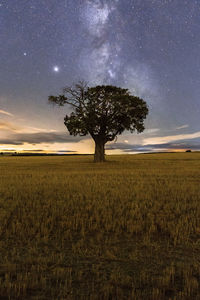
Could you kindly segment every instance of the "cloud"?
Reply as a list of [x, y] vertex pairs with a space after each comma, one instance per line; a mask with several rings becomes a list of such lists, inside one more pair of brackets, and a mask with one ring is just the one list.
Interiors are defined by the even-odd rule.
[[[52, 150], [49, 152], [54, 153], [74, 153], [78, 151], [66, 150]], [[23, 150], [23, 152], [42, 152], [46, 153], [47, 152], [43, 149], [25, 149], [27, 150]]]
[[[185, 149], [200, 150], [200, 131], [188, 134], [183, 134], [168, 136], [156, 137], [144, 138], [142, 144], [138, 145], [140, 144], [135, 145], [126, 143], [118, 143], [109, 145], [110, 150], [113, 149], [117, 149], [121, 150], [125, 152], [132, 152], [159, 151], [166, 150], [166, 151], [170, 149], [173, 150], [183, 150]], [[189, 141], [192, 140], [191, 142]]]
[[28, 133], [14, 134], [10, 136], [5, 139], [0, 140], [0, 144], [19, 145], [23, 145], [24, 143], [35, 144], [50, 143], [48, 144], [59, 143], [74, 143], [78, 142], [84, 138], [85, 137], [77, 137], [71, 136], [66, 133], [62, 132], [40, 132], [36, 133]]
[[157, 132], [161, 130], [158, 128], [152, 128], [148, 129], [145, 129], [145, 132], [141, 133], [144, 134], [155, 134], [153, 133]]
[[0, 130], [3, 130], [1, 129], [10, 131], [14, 132], [12, 131], [17, 131], [17, 129], [18, 127], [9, 122], [5, 121], [1, 121], [0, 124]]
[[10, 116], [15, 116], [13, 114], [3, 110], [0, 110], [0, 114], [2, 114]]
[[190, 139], [200, 138], [200, 131], [197, 132], [189, 134], [184, 134], [169, 136], [158, 137], [146, 138], [143, 141], [143, 145], [154, 144], [160, 144], [167, 143], [175, 141], [185, 140]]
[[29, 133], [33, 132], [31, 133], [47, 132], [57, 132], [57, 130], [49, 129], [40, 128], [34, 127], [30, 127], [28, 126], [24, 129], [26, 129], [26, 132], [31, 132]]
[[40, 149], [26, 149], [22, 151], [26, 152], [44, 152], [44, 150]]
[[180, 150], [185, 150], [189, 149], [194, 150], [200, 150], [200, 141], [198, 140], [192, 143], [188, 143], [188, 141], [177, 142], [173, 143], [153, 144], [141, 145], [137, 144], [119, 143], [113, 143], [106, 146], [106, 150], [120, 150], [124, 152], [147, 152], [162, 151], [175, 150], [173, 151]]
[[10, 139], [0, 139], [0, 145], [23, 145], [23, 143], [19, 141], [17, 141]]
[[141, 147], [143, 148], [142, 146], [138, 144], [134, 145], [135, 144], [129, 144], [126, 142], [124, 143], [114, 143], [106, 145], [106, 150], [120, 150], [133, 152], [134, 151], [138, 151]]
[[189, 126], [190, 125], [187, 124], [174, 128], [178, 130], [181, 129], [188, 128]]
[[189, 149], [194, 150], [200, 150], [200, 142], [197, 144], [190, 144], [186, 142], [182, 142], [184, 143], [170, 143], [154, 145], [148, 145], [153, 147], [151, 148], [159, 149], [157, 148], [161, 149], [165, 149], [178, 150], [185, 150]]
[[20, 126], [10, 122], [5, 121], [1, 121], [0, 124], [0, 130], [4, 130], [16, 133], [32, 133], [49, 132], [56, 132], [56, 130], [50, 129], [48, 129], [33, 127], [28, 126], [24, 127]]
[[60, 153], [74, 153], [78, 151], [66, 150], [58, 150], [53, 152]]
[[25, 144], [29, 144], [34, 145], [41, 144], [72, 143], [76, 143], [84, 139], [86, 139], [89, 137], [82, 137], [76, 136], [78, 137], [70, 136], [67, 132], [61, 132], [51, 129], [37, 128], [39, 127], [22, 126], [16, 125], [13, 123], [5, 121], [1, 121], [0, 124], [1, 137], [0, 138], [0, 145], [10, 145], [21, 146]]

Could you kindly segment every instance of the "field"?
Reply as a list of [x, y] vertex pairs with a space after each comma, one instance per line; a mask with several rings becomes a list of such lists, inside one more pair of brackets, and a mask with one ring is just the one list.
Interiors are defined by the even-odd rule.
[[102, 164], [93, 164], [91, 156], [65, 157], [0, 157], [0, 299], [144, 299], [200, 299], [200, 153], [172, 153], [170, 154], [155, 154], [112, 156], [107, 157], [108, 161]]

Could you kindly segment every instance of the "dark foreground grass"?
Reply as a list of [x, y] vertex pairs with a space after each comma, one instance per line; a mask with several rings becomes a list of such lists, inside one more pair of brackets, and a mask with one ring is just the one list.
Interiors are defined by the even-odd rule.
[[0, 157], [0, 299], [143, 299], [200, 299], [200, 153], [183, 153], [181, 154], [164, 154], [121, 156], [110, 156], [106, 164], [92, 164], [92, 157]]

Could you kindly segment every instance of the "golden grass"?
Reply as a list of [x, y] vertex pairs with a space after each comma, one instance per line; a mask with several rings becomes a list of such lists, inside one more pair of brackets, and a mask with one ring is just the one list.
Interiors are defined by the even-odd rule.
[[74, 157], [0, 157], [0, 299], [143, 299], [200, 299], [200, 153], [180, 153], [178, 154], [165, 154], [113, 156], [108, 156], [108, 162], [103, 164], [94, 164], [91, 157], [84, 156]]

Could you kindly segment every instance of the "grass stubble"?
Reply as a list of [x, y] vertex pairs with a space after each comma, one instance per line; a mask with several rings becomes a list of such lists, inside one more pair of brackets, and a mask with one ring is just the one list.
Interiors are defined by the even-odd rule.
[[113, 156], [107, 157], [108, 162], [103, 164], [92, 164], [92, 157], [0, 157], [0, 299], [140, 299], [200, 299], [200, 152], [199, 153], [158, 154]]

